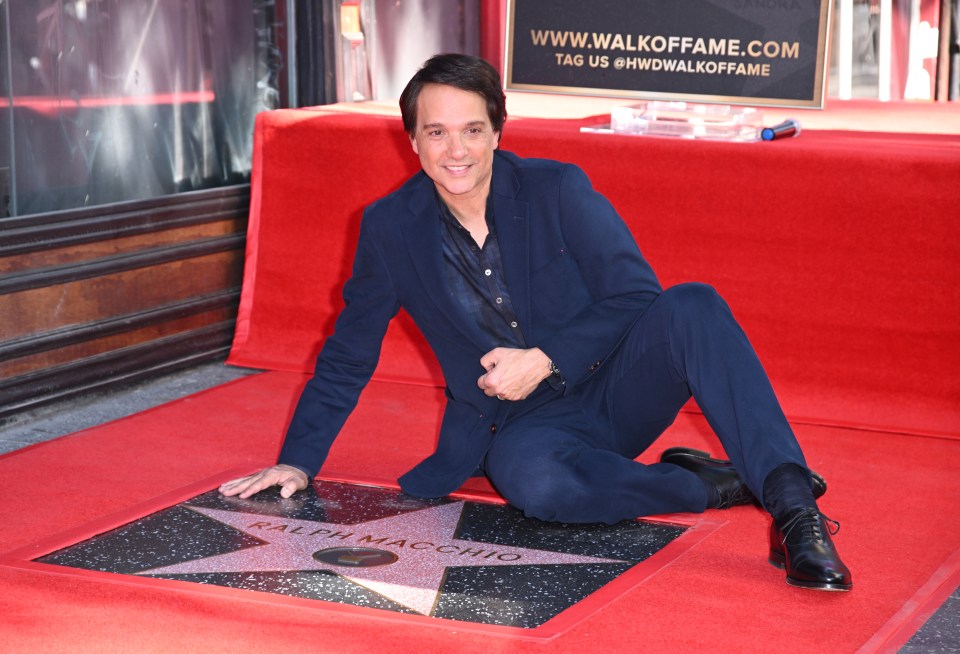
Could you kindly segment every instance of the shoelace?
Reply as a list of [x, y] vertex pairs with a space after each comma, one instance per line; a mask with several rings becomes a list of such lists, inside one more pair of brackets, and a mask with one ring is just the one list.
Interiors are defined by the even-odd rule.
[[821, 529], [821, 518], [831, 536], [837, 534], [840, 529], [840, 522], [831, 519], [814, 508], [808, 508], [797, 512], [782, 528], [783, 539], [782, 544], [786, 544], [787, 539], [792, 531], [799, 526], [802, 536], [815, 540], [822, 541], [823, 537]]

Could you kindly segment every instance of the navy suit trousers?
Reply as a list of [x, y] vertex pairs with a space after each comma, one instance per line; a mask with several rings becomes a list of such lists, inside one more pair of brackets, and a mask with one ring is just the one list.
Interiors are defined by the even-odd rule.
[[609, 359], [603, 362], [596, 374], [573, 391], [503, 423], [484, 460], [482, 468], [496, 489], [512, 504], [529, 516], [551, 521], [612, 523], [625, 519], [675, 512], [701, 512], [707, 508], [707, 493], [702, 481], [689, 471], [670, 464], [644, 465], [633, 460], [667, 429], [690, 397], [694, 397], [731, 461], [755, 495], [761, 498], [764, 479], [775, 467], [788, 462], [807, 468], [800, 448], [751, 344], [721, 297], [709, 285], [683, 284], [664, 291], [634, 324]]

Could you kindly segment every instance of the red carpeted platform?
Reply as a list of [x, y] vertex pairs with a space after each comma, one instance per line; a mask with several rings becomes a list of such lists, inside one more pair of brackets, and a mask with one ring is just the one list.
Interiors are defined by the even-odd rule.
[[[800, 138], [770, 143], [725, 143], [579, 133], [580, 126], [596, 119], [519, 119], [507, 123], [501, 146], [526, 156], [541, 156], [579, 163], [616, 206], [666, 286], [685, 281], [705, 281], [718, 287], [751, 337], [792, 419], [914, 433], [960, 435], [960, 347], [957, 342], [960, 308], [960, 244], [955, 187], [960, 176], [960, 135], [806, 130]], [[419, 166], [396, 117], [319, 111], [275, 111], [259, 120], [251, 232], [243, 301], [232, 363], [288, 370], [308, 371], [340, 305], [339, 288], [348, 273], [363, 206], [400, 185]], [[419, 337], [401, 320], [388, 336], [377, 378], [439, 385], [441, 381]], [[941, 119], [948, 125], [960, 120], [960, 109], [946, 105]], [[902, 116], [896, 107], [885, 110], [892, 125]], [[908, 104], [901, 113], [913, 116]]]
[[[368, 612], [346, 615], [317, 606], [279, 606], [244, 590], [211, 595], [0, 566], [0, 622], [10, 651], [222, 651], [292, 645], [330, 652], [403, 652], [764, 651], [785, 645], [798, 651], [894, 651], [960, 582], [960, 528], [952, 516], [960, 490], [959, 269], [955, 183], [960, 177], [960, 136], [806, 130], [798, 140], [768, 144], [725, 144], [578, 134], [584, 119], [521, 119], [507, 123], [503, 148], [580, 163], [622, 212], [665, 285], [692, 279], [714, 284], [727, 298], [760, 352], [812, 464], [831, 484], [821, 508], [844, 524], [838, 540], [857, 585], [849, 595], [806, 592], [785, 586], [782, 573], [766, 563], [766, 516], [750, 506], [710, 515], [727, 523], [648, 580], [546, 643], [464, 632], [453, 623], [407, 624]], [[252, 469], [271, 462], [312, 358], [333, 324], [363, 205], [399, 185], [418, 166], [396, 119], [335, 110], [264, 113], [258, 122], [253, 203], [244, 296], [232, 362], [273, 370], [107, 425], [0, 457], [0, 554], [26, 546], [239, 467]], [[345, 476], [395, 478], [431, 450], [441, 411], [440, 380], [415, 330], [401, 318], [391, 329], [376, 376], [331, 454], [326, 470]], [[678, 443], [718, 451], [701, 415], [685, 412], [645, 460]], [[951, 122], [960, 115], [950, 106], [942, 113]]]

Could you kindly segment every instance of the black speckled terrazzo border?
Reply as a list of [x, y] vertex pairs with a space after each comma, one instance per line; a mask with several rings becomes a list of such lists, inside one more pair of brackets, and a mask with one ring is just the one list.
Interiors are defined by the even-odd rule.
[[405, 495], [395, 489], [317, 479], [310, 490], [283, 500], [274, 489], [247, 500], [221, 497], [216, 491], [205, 491], [171, 506], [156, 510], [33, 559], [35, 563], [130, 577], [139, 582], [166, 580], [264, 593], [303, 600], [315, 600], [399, 614], [534, 631], [633, 570], [693, 529], [688, 525], [651, 521], [626, 521], [613, 525], [572, 525], [540, 522], [502, 503], [453, 498], [425, 500]]

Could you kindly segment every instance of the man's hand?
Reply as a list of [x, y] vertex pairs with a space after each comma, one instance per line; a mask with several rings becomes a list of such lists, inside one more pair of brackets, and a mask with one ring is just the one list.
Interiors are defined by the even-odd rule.
[[551, 374], [548, 356], [538, 348], [527, 349], [505, 348], [495, 348], [481, 358], [480, 363], [487, 372], [478, 379], [478, 386], [489, 397], [495, 396], [502, 400], [518, 401], [524, 399], [532, 393], [540, 383]]
[[219, 490], [221, 494], [228, 497], [238, 495], [241, 499], [245, 499], [271, 486], [281, 486], [280, 494], [284, 498], [289, 498], [297, 491], [305, 489], [309, 483], [309, 478], [303, 471], [288, 465], [278, 464], [252, 475], [226, 482], [220, 486]]

